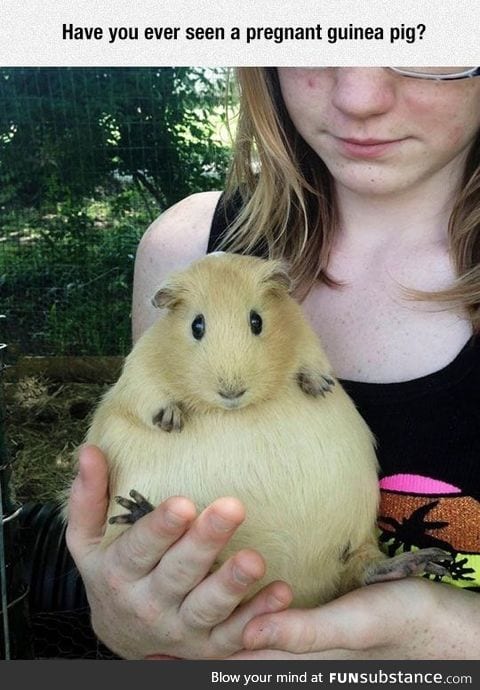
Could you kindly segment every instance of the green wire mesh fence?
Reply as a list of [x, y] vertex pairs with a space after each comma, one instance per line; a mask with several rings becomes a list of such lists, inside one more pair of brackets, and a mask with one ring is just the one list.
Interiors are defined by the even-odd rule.
[[124, 355], [130, 344], [130, 300], [135, 250], [141, 235], [162, 210], [191, 193], [222, 187], [229, 156], [229, 140], [225, 124], [226, 96], [226, 72], [217, 68], [0, 68], [0, 284], [2, 311], [8, 315], [10, 353], [31, 354], [92, 355]]

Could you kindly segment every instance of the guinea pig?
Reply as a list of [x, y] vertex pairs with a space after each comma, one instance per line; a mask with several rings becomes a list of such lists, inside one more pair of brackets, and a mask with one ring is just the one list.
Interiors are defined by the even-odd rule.
[[[138, 341], [126, 360], [120, 378], [104, 397], [94, 415], [86, 441], [98, 446], [108, 458], [111, 501], [103, 544], [107, 545], [146, 509], [173, 495], [188, 495], [200, 510], [220, 496], [235, 496], [245, 504], [247, 517], [217, 561], [217, 566], [242, 547], [255, 548], [264, 556], [268, 570], [256, 589], [274, 580], [284, 580], [292, 586], [295, 606], [316, 606], [369, 581], [403, 576], [421, 561], [421, 567], [439, 555], [439, 549], [425, 550], [420, 557], [408, 554], [386, 562], [376, 543], [376, 518], [379, 494], [375, 448], [371, 432], [335, 376], [318, 339], [304, 317], [300, 305], [290, 296], [290, 280], [282, 262], [230, 254], [206, 255], [182, 271], [172, 274], [154, 295], [152, 303], [164, 311]], [[118, 502], [131, 510], [131, 515], [116, 517]], [[124, 499], [132, 491], [133, 501]]]

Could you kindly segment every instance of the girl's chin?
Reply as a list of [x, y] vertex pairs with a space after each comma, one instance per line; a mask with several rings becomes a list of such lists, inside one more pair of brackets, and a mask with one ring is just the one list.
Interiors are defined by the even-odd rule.
[[382, 176], [372, 175], [372, 171], [366, 170], [361, 179], [355, 178], [334, 178], [338, 191], [342, 190], [346, 193], [352, 193], [359, 196], [385, 198], [393, 195], [397, 195], [411, 187], [413, 191], [420, 184], [419, 180], [416, 184], [410, 185], [406, 185], [405, 180], [393, 177], [389, 180], [387, 176]]

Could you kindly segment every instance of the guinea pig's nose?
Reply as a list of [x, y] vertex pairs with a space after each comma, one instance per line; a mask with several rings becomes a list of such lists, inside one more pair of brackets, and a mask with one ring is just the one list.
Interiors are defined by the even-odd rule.
[[226, 399], [235, 399], [241, 397], [246, 391], [246, 389], [241, 390], [235, 389], [237, 390], [220, 390], [218, 391], [221, 397], [222, 397]]

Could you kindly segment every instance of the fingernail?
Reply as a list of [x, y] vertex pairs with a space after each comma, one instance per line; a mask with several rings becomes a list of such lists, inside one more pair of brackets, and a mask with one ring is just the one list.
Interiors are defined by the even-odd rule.
[[231, 520], [222, 517], [214, 513], [211, 517], [211, 523], [216, 531], [224, 533], [231, 531], [234, 525]]
[[246, 585], [252, 584], [256, 579], [241, 569], [235, 566], [232, 568], [234, 578], [239, 584]]
[[280, 608], [284, 608], [286, 604], [285, 600], [280, 599], [273, 595], [269, 595], [266, 602], [269, 609], [274, 610], [276, 610]]
[[179, 528], [185, 524], [185, 518], [177, 514], [170, 510], [168, 510], [165, 515], [165, 519], [169, 526], [175, 528]]

